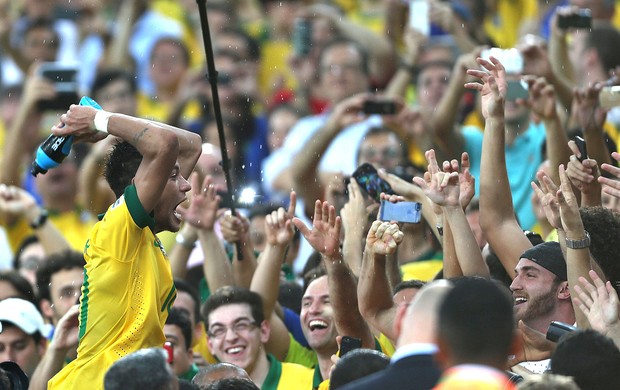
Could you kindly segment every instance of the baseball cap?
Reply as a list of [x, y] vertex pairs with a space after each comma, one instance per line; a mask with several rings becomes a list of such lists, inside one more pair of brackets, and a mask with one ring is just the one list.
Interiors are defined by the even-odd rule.
[[35, 306], [31, 302], [18, 298], [8, 298], [0, 301], [0, 321], [12, 323], [26, 333], [31, 335], [38, 331], [42, 335], [46, 334], [44, 322], [43, 318]]
[[560, 244], [558, 242], [548, 241], [537, 245], [525, 251], [521, 256], [521, 258], [526, 258], [536, 263], [556, 275], [560, 280], [567, 281], [567, 269], [565, 260], [561, 250]]

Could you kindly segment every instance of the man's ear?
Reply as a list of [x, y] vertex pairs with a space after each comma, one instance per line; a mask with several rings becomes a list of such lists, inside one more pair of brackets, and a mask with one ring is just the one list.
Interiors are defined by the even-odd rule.
[[442, 371], [445, 370], [451, 366], [450, 360], [450, 348], [448, 344], [438, 334], [436, 341], [439, 350], [435, 353], [434, 357], [439, 366], [441, 367]]
[[263, 320], [261, 324], [260, 325], [260, 334], [261, 342], [262, 344], [266, 344], [269, 339], [270, 335], [270, 325], [268, 320]]
[[393, 326], [394, 332], [396, 336], [396, 340], [397, 339], [399, 338], [402, 331], [402, 325], [406, 312], [408, 308], [408, 305], [404, 304], [400, 304], [402, 305], [397, 305], [396, 313]]
[[54, 312], [52, 308], [52, 302], [46, 299], [41, 299], [39, 303], [40, 309], [42, 313], [45, 318], [50, 319], [54, 318]]
[[561, 282], [558, 288], [558, 292], [557, 295], [558, 299], [563, 300], [570, 300], [571, 298], [570, 290], [567, 281], [562, 281], [564, 282]]

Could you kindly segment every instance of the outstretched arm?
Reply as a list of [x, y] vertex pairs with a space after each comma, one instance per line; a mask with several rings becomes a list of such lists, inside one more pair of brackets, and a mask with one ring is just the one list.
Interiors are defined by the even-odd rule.
[[324, 202], [316, 201], [315, 205], [312, 229], [308, 228], [300, 219], [294, 217], [293, 222], [313, 248], [322, 254], [327, 272], [329, 283], [329, 296], [333, 306], [335, 323], [339, 334], [360, 338], [364, 348], [374, 348], [374, 340], [368, 326], [359, 312], [355, 280], [351, 271], [344, 262], [340, 250], [341, 219], [336, 214], [334, 206]]
[[515, 217], [510, 188], [506, 169], [505, 150], [505, 134], [504, 105], [506, 89], [506, 79], [504, 66], [492, 56], [490, 62], [478, 57], [477, 62], [486, 70], [471, 69], [467, 71], [469, 75], [479, 78], [480, 82], [466, 83], [465, 87], [474, 89], [480, 92], [482, 104], [482, 113], [485, 119], [485, 127], [481, 162], [480, 185], [480, 224], [489, 243], [502, 262], [509, 275], [513, 275], [515, 267], [521, 254], [532, 245], [524, 234]]

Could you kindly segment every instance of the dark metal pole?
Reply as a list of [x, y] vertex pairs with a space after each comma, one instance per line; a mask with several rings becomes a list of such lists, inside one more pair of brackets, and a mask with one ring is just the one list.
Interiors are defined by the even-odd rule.
[[[215, 68], [213, 51], [206, 10], [206, 0], [196, 0], [198, 5], [201, 24], [201, 29], [205, 51], [207, 67], [207, 74], [205, 75], [211, 86], [214, 113], [219, 137], [222, 160], [222, 166], [226, 180], [228, 196], [231, 198], [230, 204], [230, 208], [232, 215], [236, 215], [236, 211], [234, 202], [235, 198], [230, 172], [230, 162], [227, 151], [220, 104], [217, 83], [218, 77], [218, 73]], [[243, 260], [243, 254], [241, 250], [241, 243], [236, 241], [237, 256], [238, 260]]]

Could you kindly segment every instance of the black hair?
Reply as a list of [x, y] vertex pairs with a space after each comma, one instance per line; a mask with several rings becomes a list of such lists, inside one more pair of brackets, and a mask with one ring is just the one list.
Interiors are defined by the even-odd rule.
[[242, 378], [236, 377], [231, 378], [224, 378], [216, 381], [207, 386], [206, 389], [211, 390], [259, 390], [256, 384], [249, 380]]
[[222, 362], [217, 363], [201, 368], [191, 381], [198, 385], [200, 389], [207, 389], [210, 384], [220, 379], [234, 377], [241, 377], [239, 378], [249, 377], [246, 371], [242, 368], [230, 363]]
[[104, 175], [110, 187], [118, 198], [123, 194], [126, 187], [130, 185], [135, 175], [143, 157], [134, 146], [127, 142], [123, 141], [114, 146], [111, 152], [107, 155]]
[[104, 378], [104, 390], [111, 390], [144, 389], [161, 390], [171, 389], [174, 382], [174, 376], [168, 364], [164, 350], [161, 348], [150, 348], [136, 351], [117, 360], [106, 372]]
[[179, 383], [179, 390], [200, 390], [200, 387], [192, 382], [188, 380], [180, 378], [178, 379]]
[[[6, 320], [1, 320], [0, 322], [2, 325], [2, 329], [5, 330], [11, 328], [19, 329], [21, 331], [29, 337], [33, 337], [32, 338], [34, 342], [36, 346], [37, 345], [43, 340], [43, 336], [39, 330], [38, 330], [31, 334], [28, 334], [20, 327], [18, 325]], [[38, 307], [37, 310], [38, 312]]]
[[28, 35], [31, 32], [38, 29], [47, 29], [52, 32], [54, 38], [51, 44], [56, 48], [58, 48], [60, 44], [60, 38], [54, 27], [54, 24], [52, 19], [44, 17], [36, 18], [31, 20], [27, 25], [23, 32], [24, 37]]
[[411, 279], [411, 280], [402, 281], [397, 284], [394, 286], [392, 295], [394, 295], [399, 292], [406, 289], [420, 289], [427, 283], [424, 281], [415, 279]]
[[326, 271], [322, 262], [320, 253], [314, 252], [309, 258], [306, 265], [311, 265], [315, 262], [318, 261], [317, 265], [306, 270], [306, 267], [304, 267], [303, 278], [303, 291], [305, 292], [311, 282], [323, 276], [327, 275]]
[[347, 384], [382, 370], [386, 368], [390, 362], [389, 357], [381, 352], [370, 349], [358, 349], [351, 351], [341, 358], [335, 366], [331, 374], [329, 389], [337, 389], [343, 387]]
[[[406, 142], [402, 138], [402, 137], [389, 127], [385, 126], [372, 126], [366, 133], [360, 145], [364, 143], [367, 139], [374, 136], [385, 135], [393, 135], [397, 140], [400, 147], [400, 151], [401, 165], [409, 162], [408, 153], [408, 146]], [[361, 150], [362, 149], [358, 148], [355, 159], [356, 163], [359, 163]]]
[[303, 289], [301, 285], [294, 281], [290, 280], [286, 281], [281, 281], [279, 288], [278, 302], [283, 306], [290, 309], [296, 313], [299, 314], [301, 310], [301, 302], [303, 295]]
[[334, 47], [339, 46], [350, 46], [354, 48], [358, 53], [360, 57], [360, 69], [365, 75], [369, 75], [370, 71], [369, 56], [368, 51], [361, 45], [357, 42], [348, 38], [340, 36], [326, 43], [321, 49], [319, 55], [319, 66], [323, 66], [322, 65], [323, 58], [328, 51]]
[[555, 374], [571, 376], [575, 381], [581, 390], [610, 389], [620, 389], [620, 376], [617, 371], [620, 366], [620, 351], [611, 339], [591, 329], [572, 332], [561, 337], [551, 358], [550, 370]]
[[36, 305], [36, 301], [34, 292], [33, 287], [28, 280], [21, 275], [15, 270], [8, 270], [0, 272], [0, 280], [9, 283], [16, 290], [18, 294], [15, 298], [20, 298], [28, 301]]
[[136, 80], [133, 74], [123, 69], [117, 68], [110, 68], [108, 69], [104, 69], [98, 72], [95, 78], [91, 87], [91, 96], [96, 100], [97, 100], [99, 92], [109, 84], [117, 80], [121, 80], [125, 81], [129, 85], [131, 92], [135, 94], [137, 90]]
[[51, 255], [42, 261], [36, 273], [36, 277], [39, 296], [39, 299], [45, 299], [50, 301], [52, 300], [50, 289], [52, 276], [58, 272], [64, 270], [70, 270], [76, 268], [83, 269], [86, 263], [82, 254], [83, 253], [72, 250], [67, 250]]
[[614, 26], [601, 25], [599, 26], [594, 26], [586, 37], [585, 47], [595, 49], [597, 53], [603, 69], [605, 73], [614, 69], [620, 65], [620, 51], [616, 49], [620, 43], [620, 32]]
[[209, 315], [216, 309], [223, 306], [234, 304], [245, 304], [249, 305], [251, 312], [254, 321], [259, 325], [265, 320], [264, 315], [262, 299], [258, 294], [246, 288], [228, 286], [220, 288], [208, 298], [202, 307], [202, 316], [206, 327], [209, 328]]
[[184, 41], [178, 38], [167, 36], [168, 37], [163, 37], [157, 40], [153, 46], [151, 50], [150, 57], [149, 57], [151, 62], [153, 61], [155, 50], [158, 47], [162, 44], [170, 44], [180, 49], [181, 51], [181, 58], [186, 66], [189, 66], [190, 62], [190, 53], [188, 48]]
[[[241, 28], [231, 26], [227, 26], [222, 29], [217, 35], [222, 35], [226, 34], [233, 35], [239, 37], [243, 39], [247, 47], [248, 51], [249, 59], [255, 61], [259, 60], [261, 55], [260, 47], [256, 39], [254, 38]], [[230, 49], [235, 50], [234, 47]]]
[[601, 268], [605, 275], [613, 284], [620, 294], [620, 289], [616, 284], [620, 279], [620, 254], [617, 249], [620, 244], [620, 213], [600, 206], [580, 208], [580, 213], [585, 229], [589, 234], [591, 239], [590, 252], [596, 262]]
[[192, 344], [192, 340], [193, 330], [190, 318], [183, 309], [172, 307], [169, 312], [168, 316], [165, 323], [167, 325], [173, 325], [178, 327], [183, 335], [185, 340], [185, 346], [186, 350], [190, 349]]
[[438, 339], [443, 341], [450, 349], [453, 361], [457, 364], [469, 363], [495, 366], [503, 364], [512, 344], [514, 327], [513, 300], [509, 292], [497, 283], [490, 280], [477, 277], [464, 277], [454, 281], [454, 287], [448, 292], [439, 309], [438, 332]]
[[36, 235], [29, 235], [21, 241], [21, 242], [15, 253], [13, 260], [13, 268], [16, 270], [20, 269], [22, 265], [22, 257], [24, 250], [28, 247], [33, 244], [39, 243], [40, 241]]
[[194, 316], [196, 321], [199, 322], [200, 320], [200, 304], [201, 306], [200, 296], [198, 290], [189, 283], [183, 279], [175, 278], [174, 282], [177, 292], [184, 292], [190, 295], [190, 296], [194, 302]]

